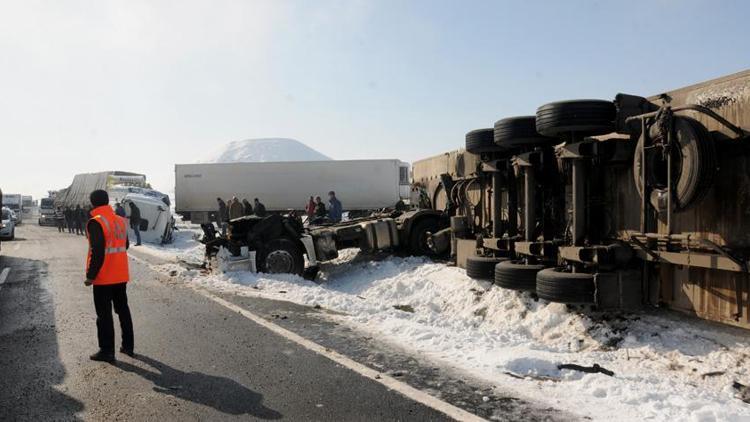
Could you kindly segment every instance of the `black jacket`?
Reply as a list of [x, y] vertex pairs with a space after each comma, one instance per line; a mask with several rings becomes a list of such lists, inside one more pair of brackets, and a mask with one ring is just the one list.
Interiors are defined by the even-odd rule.
[[254, 209], [254, 214], [257, 216], [262, 217], [266, 216], [266, 210], [265, 206], [261, 203], [256, 201]]
[[131, 226], [137, 226], [139, 225], [141, 220], [141, 216], [139, 208], [133, 203], [131, 201], [130, 205], [131, 211], [130, 218], [130, 222]]
[[[85, 277], [90, 280], [94, 280], [98, 274], [103, 264], [105, 252], [105, 243], [103, 231], [101, 225], [94, 220], [90, 219], [87, 224], [88, 239], [90, 248], [89, 266]], [[126, 239], [126, 248], [129, 248], [129, 239]]]
[[223, 200], [218, 200], [218, 209], [217, 222], [221, 223], [224, 222], [228, 221], [228, 212], [226, 204]]
[[252, 215], [253, 213], [253, 208], [249, 201], [245, 199], [242, 202], [244, 209], [244, 215], [247, 216]]

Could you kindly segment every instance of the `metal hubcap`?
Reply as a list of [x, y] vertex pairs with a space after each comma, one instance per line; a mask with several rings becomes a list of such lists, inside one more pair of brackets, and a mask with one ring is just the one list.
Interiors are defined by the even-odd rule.
[[292, 255], [287, 251], [281, 250], [277, 250], [269, 253], [266, 257], [266, 271], [269, 273], [291, 273], [294, 265], [294, 260]]

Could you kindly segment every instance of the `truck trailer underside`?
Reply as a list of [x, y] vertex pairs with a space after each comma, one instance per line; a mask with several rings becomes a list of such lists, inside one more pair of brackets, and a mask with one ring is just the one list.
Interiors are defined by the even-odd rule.
[[[413, 163], [413, 179], [425, 204], [452, 216], [454, 259], [470, 272], [491, 274], [482, 260], [493, 263], [496, 285], [507, 281], [503, 274], [537, 274], [526, 278], [528, 287], [541, 297], [556, 289], [558, 293], [591, 285], [584, 303], [620, 309], [645, 305], [666, 307], [720, 322], [750, 329], [750, 137], [750, 70], [648, 97], [620, 94], [612, 101], [581, 100], [547, 104], [536, 110], [536, 136], [551, 139], [554, 146], [537, 143], [526, 148], [509, 147], [508, 141], [525, 136], [509, 134], [509, 118], [496, 122], [493, 140], [482, 141], [474, 130], [467, 135], [466, 148]], [[576, 300], [562, 295], [560, 301], [575, 304]]]

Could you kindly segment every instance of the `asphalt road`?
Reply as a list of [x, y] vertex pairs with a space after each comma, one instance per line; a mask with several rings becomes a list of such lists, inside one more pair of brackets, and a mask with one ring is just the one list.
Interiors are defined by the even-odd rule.
[[[83, 285], [83, 260], [87, 249], [84, 237], [58, 233], [55, 229], [26, 224], [17, 229], [17, 241], [1, 243], [0, 270], [11, 268], [6, 281], [0, 288], [0, 420], [188, 420], [271, 419], [343, 421], [376, 420], [451, 420], [446, 414], [383, 385], [376, 377], [364, 376], [296, 343], [193, 290], [171, 282], [140, 259], [131, 259], [131, 281], [128, 291], [135, 329], [135, 359], [119, 354], [116, 365], [90, 361], [87, 356], [97, 350], [92, 290]], [[248, 309], [297, 334], [385, 373], [404, 377], [408, 384], [483, 417], [510, 420], [568, 419], [554, 410], [537, 407], [470, 382], [440, 368], [432, 367], [324, 320], [318, 311], [283, 302], [223, 296], [239, 308]]]

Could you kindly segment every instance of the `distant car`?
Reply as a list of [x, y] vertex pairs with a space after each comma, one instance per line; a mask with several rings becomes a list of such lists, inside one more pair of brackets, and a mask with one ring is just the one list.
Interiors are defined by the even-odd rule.
[[0, 226], [0, 238], [8, 240], [14, 240], [15, 236], [15, 232], [16, 218], [15, 213], [7, 207], [2, 207], [2, 223]]

